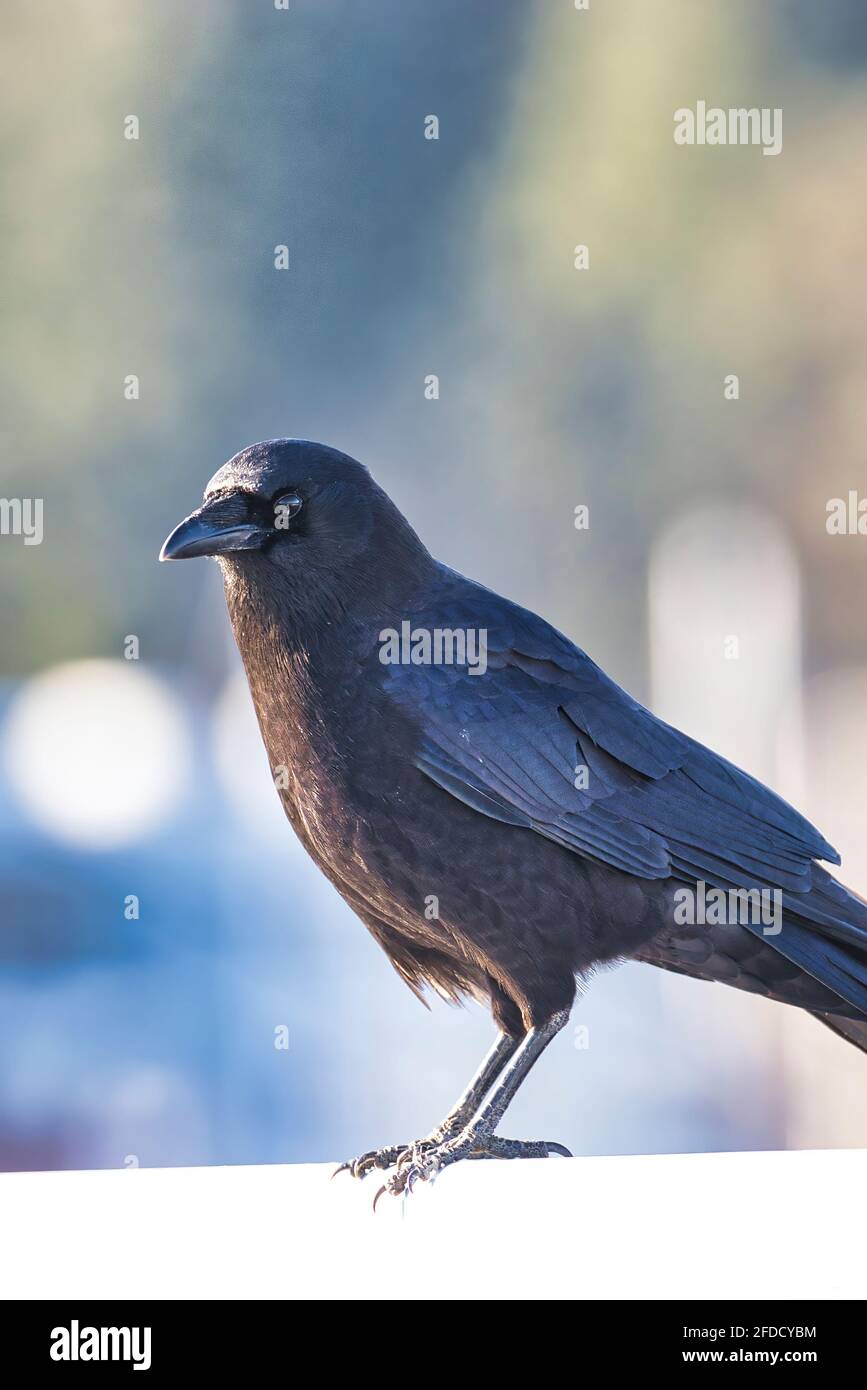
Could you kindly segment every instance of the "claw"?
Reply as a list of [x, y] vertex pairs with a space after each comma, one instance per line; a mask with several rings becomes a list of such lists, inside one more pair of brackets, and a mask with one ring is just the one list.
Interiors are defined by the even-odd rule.
[[403, 1153], [405, 1146], [394, 1146], [385, 1149], [368, 1151], [340, 1165], [331, 1176], [335, 1177], [337, 1173], [347, 1171], [355, 1179], [362, 1180], [375, 1169], [382, 1171], [393, 1166]]
[[363, 1179], [374, 1169], [394, 1169], [377, 1191], [373, 1200], [374, 1213], [383, 1194], [408, 1198], [419, 1183], [432, 1183], [442, 1169], [460, 1160], [535, 1158], [557, 1155], [566, 1158], [573, 1156], [568, 1148], [553, 1141], [516, 1141], [502, 1138], [479, 1126], [446, 1140], [438, 1139], [433, 1135], [412, 1144], [368, 1152], [339, 1166], [331, 1176], [347, 1171], [354, 1177]]
[[383, 1184], [378, 1190], [374, 1197], [372, 1207], [373, 1212], [376, 1213], [377, 1205], [380, 1199], [388, 1190], [388, 1184]]
[[395, 1171], [379, 1189], [374, 1199], [373, 1210], [375, 1211], [378, 1203], [383, 1194], [387, 1194], [393, 1197], [402, 1197], [406, 1199], [412, 1192], [417, 1180], [427, 1181], [427, 1177], [422, 1169], [415, 1165], [412, 1165], [399, 1171]]

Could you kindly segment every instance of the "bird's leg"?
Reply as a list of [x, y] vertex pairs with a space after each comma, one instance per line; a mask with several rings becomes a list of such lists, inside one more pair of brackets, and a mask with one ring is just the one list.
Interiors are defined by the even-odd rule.
[[445, 1119], [427, 1136], [410, 1144], [395, 1145], [366, 1153], [340, 1166], [334, 1174], [347, 1170], [354, 1177], [363, 1178], [374, 1169], [386, 1169], [393, 1166], [404, 1154], [421, 1153], [459, 1135], [472, 1118], [492, 1086], [518, 1048], [521, 1040], [501, 1032], [463, 1093]]
[[459, 1133], [417, 1154], [408, 1151], [399, 1160], [397, 1170], [380, 1191], [395, 1195], [411, 1190], [415, 1182], [429, 1180], [444, 1167], [464, 1158], [478, 1159], [487, 1158], [546, 1157], [551, 1153], [570, 1154], [563, 1146], [547, 1141], [520, 1141], [501, 1138], [493, 1132], [526, 1076], [543, 1051], [568, 1020], [569, 1011], [563, 1009], [529, 1031], [517, 1047], [488, 1095]]
[[521, 1039], [505, 1034], [499, 1035], [460, 1097], [448, 1115], [422, 1143], [440, 1143], [460, 1133], [475, 1113], [521, 1043]]

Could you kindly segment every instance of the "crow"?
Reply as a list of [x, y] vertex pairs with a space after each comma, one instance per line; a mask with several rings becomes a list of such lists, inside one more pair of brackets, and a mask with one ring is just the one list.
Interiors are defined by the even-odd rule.
[[220, 563], [230, 619], [284, 812], [302, 843], [420, 998], [427, 986], [452, 1001], [471, 996], [488, 1004], [499, 1031], [495, 1043], [449, 1115], [425, 1138], [368, 1152], [341, 1167], [356, 1177], [391, 1169], [379, 1193], [403, 1193], [459, 1159], [537, 1157], [569, 1152], [554, 1142], [511, 1140], [496, 1133], [507, 1106], [538, 1057], [568, 1019], [577, 985], [602, 964], [634, 959], [706, 981], [720, 981], [806, 1010], [863, 1050], [867, 1050], [867, 905], [816, 861], [840, 862], [838, 853], [802, 815], [757, 780], [658, 718], [619, 687], [583, 651], [541, 618], [436, 561], [363, 464], [330, 447], [301, 439], [277, 439], [248, 446], [219, 469], [206, 488], [204, 502], [165, 540], [160, 559], [214, 556]]

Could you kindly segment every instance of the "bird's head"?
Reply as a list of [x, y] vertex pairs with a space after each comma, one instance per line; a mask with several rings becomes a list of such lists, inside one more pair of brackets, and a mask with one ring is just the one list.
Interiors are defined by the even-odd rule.
[[238, 577], [257, 589], [304, 595], [319, 584], [349, 584], [399, 561], [413, 562], [429, 556], [407, 522], [361, 463], [326, 445], [299, 439], [276, 439], [248, 446], [218, 470], [206, 486], [203, 504], [170, 533], [161, 550], [161, 561], [212, 555], [220, 561], [227, 583]]

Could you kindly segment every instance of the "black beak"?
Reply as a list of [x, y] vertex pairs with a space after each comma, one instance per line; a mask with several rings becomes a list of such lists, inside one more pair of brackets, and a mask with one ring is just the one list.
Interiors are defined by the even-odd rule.
[[246, 507], [238, 496], [214, 498], [179, 524], [171, 533], [163, 544], [159, 557], [160, 561], [174, 560], [204, 556], [214, 556], [237, 551], [261, 549], [270, 537], [269, 529], [246, 519]]

